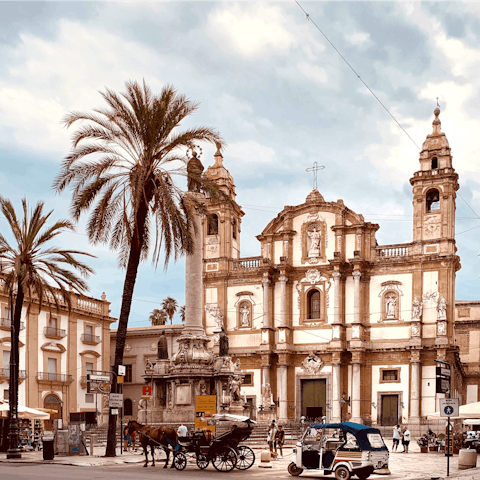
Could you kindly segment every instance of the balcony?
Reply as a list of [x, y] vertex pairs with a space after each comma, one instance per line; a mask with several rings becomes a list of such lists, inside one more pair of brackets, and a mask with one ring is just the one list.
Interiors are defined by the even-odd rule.
[[81, 336], [81, 340], [84, 344], [91, 345], [95, 345], [99, 344], [101, 340], [99, 336], [88, 334], [82, 334]]
[[73, 378], [72, 375], [43, 372], [37, 372], [36, 378], [38, 383], [44, 383], [69, 384], [73, 382]]
[[[11, 328], [12, 320], [8, 318], [0, 318], [0, 330], [11, 330]], [[25, 324], [24, 322], [20, 322], [20, 330], [24, 330], [25, 328]]]
[[[10, 376], [10, 368], [8, 367], [6, 368], [0, 368], [0, 384], [4, 381], [9, 380]], [[24, 370], [19, 370], [19, 380], [20, 382], [26, 379], [26, 371]]]
[[45, 327], [44, 330], [44, 334], [47, 338], [54, 339], [61, 339], [65, 337], [66, 337], [66, 331], [61, 329], [59, 329], [52, 327]]
[[87, 377], [85, 376], [81, 376], [79, 382], [80, 380], [80, 385], [82, 389], [85, 389], [87, 386]]

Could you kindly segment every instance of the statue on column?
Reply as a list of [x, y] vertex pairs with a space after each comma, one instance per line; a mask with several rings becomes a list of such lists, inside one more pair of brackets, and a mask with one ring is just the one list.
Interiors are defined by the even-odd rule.
[[159, 339], [157, 346], [158, 354], [157, 352], [158, 359], [163, 360], [168, 359], [168, 353], [167, 340], [164, 332], [163, 331]]
[[440, 320], [445, 320], [447, 319], [446, 315], [447, 303], [443, 295], [441, 295], [437, 305], [437, 319]]
[[201, 176], [204, 169], [203, 165], [200, 160], [197, 156], [197, 152], [192, 148], [192, 158], [188, 161], [187, 168], [187, 183], [188, 191], [200, 193], [201, 189]]
[[219, 335], [219, 356], [222, 357], [226, 357], [228, 356], [229, 344], [228, 336], [226, 335], [224, 327], [222, 325], [221, 331]]
[[239, 376], [234, 376], [230, 381], [230, 391], [231, 397], [234, 402], [237, 402], [241, 400], [241, 389], [240, 384], [241, 386], [241, 381]]
[[415, 295], [414, 300], [412, 306], [412, 319], [416, 319], [420, 320], [422, 314], [422, 310], [423, 304], [418, 299]]

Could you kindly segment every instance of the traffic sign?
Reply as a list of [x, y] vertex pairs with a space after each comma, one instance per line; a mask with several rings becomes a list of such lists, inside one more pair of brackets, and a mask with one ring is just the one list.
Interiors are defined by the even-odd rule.
[[123, 406], [123, 394], [111, 393], [110, 392], [109, 401], [109, 407], [120, 408]]
[[144, 385], [142, 388], [142, 396], [145, 397], [145, 396], [150, 397], [152, 396], [152, 386], [148, 385]]
[[440, 417], [459, 417], [459, 398], [453, 398], [451, 399], [439, 399], [440, 407]]
[[445, 368], [445, 366], [439, 366], [441, 367], [436, 367], [436, 375], [439, 376], [451, 378], [451, 369], [449, 368]]
[[118, 375], [121, 376], [125, 376], [126, 374], [126, 366], [122, 365], [118, 365]]
[[88, 374], [87, 376], [87, 380], [97, 382], [109, 382], [112, 380], [111, 379], [110, 375], [102, 375], [92, 374]]

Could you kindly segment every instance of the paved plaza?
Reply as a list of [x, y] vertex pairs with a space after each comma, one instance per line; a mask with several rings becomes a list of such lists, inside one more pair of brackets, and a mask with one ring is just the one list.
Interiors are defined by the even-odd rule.
[[[394, 480], [407, 479], [405, 480], [443, 479], [480, 480], [480, 458], [477, 458], [477, 468], [458, 470], [458, 454], [450, 459], [450, 476], [447, 478], [447, 459], [443, 453], [421, 453], [416, 443], [412, 442], [410, 453], [390, 452], [390, 460], [389, 465], [391, 474], [387, 476], [374, 474], [369, 478], [373, 480], [385, 479]], [[143, 469], [144, 456], [128, 452], [113, 458], [106, 458], [102, 456], [105, 451], [105, 447], [95, 447], [94, 456], [57, 456], [51, 461], [43, 461], [42, 452], [23, 452], [21, 460], [6, 460], [6, 454], [0, 454], [0, 462], [11, 463], [26, 463], [72, 465], [88, 467], [100, 467], [104, 468], [110, 466], [114, 468], [122, 465], [134, 475], [145, 475], [147, 471]], [[271, 468], [260, 468], [260, 449], [255, 450], [257, 458], [254, 466], [245, 472], [235, 470], [227, 474], [232, 478], [245, 478], [249, 477], [267, 479], [271, 478], [280, 479], [294, 478], [287, 473], [287, 466], [291, 460], [292, 448], [284, 449], [284, 458], [276, 460], [271, 462]], [[198, 475], [201, 471], [193, 464], [189, 464], [184, 473], [173, 470], [163, 470], [163, 455], [154, 468], [148, 466], [148, 474], [152, 471], [157, 471], [159, 476], [165, 476], [172, 480], [177, 474], [179, 478], [185, 478], [189, 471]], [[305, 471], [299, 478], [321, 478], [320, 476], [312, 472]], [[213, 476], [218, 474], [210, 465], [207, 470], [201, 475], [208, 479], [208, 470]], [[391, 449], [391, 441], [387, 440], [387, 444]]]

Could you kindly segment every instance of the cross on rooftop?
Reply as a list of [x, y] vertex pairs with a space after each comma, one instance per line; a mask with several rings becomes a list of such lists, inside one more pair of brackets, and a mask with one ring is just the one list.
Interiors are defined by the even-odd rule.
[[306, 169], [307, 172], [313, 172], [314, 179], [314, 183], [313, 188], [316, 189], [317, 189], [318, 185], [317, 184], [317, 172], [318, 170], [322, 170], [326, 167], [322, 165], [317, 165], [319, 164], [315, 161], [312, 167]]

